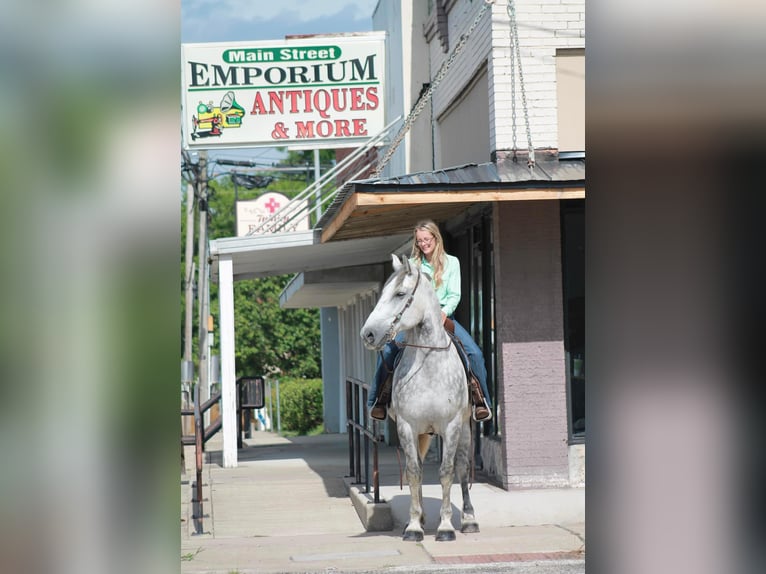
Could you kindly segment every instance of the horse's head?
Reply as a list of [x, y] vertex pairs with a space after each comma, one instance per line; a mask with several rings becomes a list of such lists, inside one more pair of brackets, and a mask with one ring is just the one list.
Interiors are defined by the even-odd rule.
[[379, 350], [389, 341], [393, 339], [397, 332], [410, 329], [422, 321], [423, 314], [422, 305], [416, 303], [416, 295], [431, 290], [429, 279], [418, 268], [411, 265], [408, 258], [403, 254], [400, 259], [396, 255], [392, 255], [392, 259], [394, 271], [386, 282], [376, 305], [362, 328], [360, 335], [365, 345], [371, 350]]

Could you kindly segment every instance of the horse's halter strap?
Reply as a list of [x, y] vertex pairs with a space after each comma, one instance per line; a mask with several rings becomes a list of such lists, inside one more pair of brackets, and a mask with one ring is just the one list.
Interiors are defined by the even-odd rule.
[[[403, 315], [412, 303], [419, 284], [422, 273], [419, 269], [415, 286], [412, 291], [402, 310], [395, 316], [387, 333], [387, 340], [390, 341], [394, 340], [396, 333], [395, 327]], [[452, 340], [448, 337], [449, 340], [446, 346], [440, 347], [428, 346], [402, 342], [395, 342], [396, 346], [404, 347], [408, 346], [422, 348], [435, 349], [439, 350], [442, 349], [446, 349], [452, 344]]]
[[387, 333], [387, 338], [389, 342], [394, 339], [396, 332], [395, 328], [397, 324], [401, 319], [403, 315], [413, 302], [415, 294], [419, 285], [420, 277], [421, 277], [421, 273], [418, 269], [418, 273], [415, 285], [408, 299], [403, 308], [394, 318], [391, 324]]

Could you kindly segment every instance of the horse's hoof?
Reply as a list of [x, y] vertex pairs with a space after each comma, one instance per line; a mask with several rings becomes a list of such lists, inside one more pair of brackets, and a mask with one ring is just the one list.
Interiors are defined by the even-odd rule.
[[479, 525], [476, 523], [466, 523], [461, 526], [461, 532], [464, 533], [476, 533], [480, 532]]
[[403, 537], [403, 541], [410, 541], [419, 542], [423, 540], [423, 533], [420, 531], [405, 531]]
[[436, 542], [447, 541], [452, 541], [456, 540], [456, 534], [452, 529], [447, 531], [437, 531], [436, 538]]

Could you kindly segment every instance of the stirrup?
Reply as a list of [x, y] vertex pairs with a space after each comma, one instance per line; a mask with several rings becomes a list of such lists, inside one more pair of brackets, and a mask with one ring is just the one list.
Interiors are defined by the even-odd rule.
[[487, 406], [485, 401], [480, 405], [473, 405], [472, 412], [472, 417], [474, 421], [479, 422], [484, 422], [488, 421], [492, 419], [492, 412]]
[[371, 418], [381, 421], [385, 421], [387, 417], [387, 409], [385, 405], [379, 404], [379, 401], [374, 404], [370, 410], [370, 414]]

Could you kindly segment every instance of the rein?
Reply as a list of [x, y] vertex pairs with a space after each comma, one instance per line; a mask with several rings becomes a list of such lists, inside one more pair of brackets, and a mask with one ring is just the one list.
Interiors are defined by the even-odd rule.
[[420, 345], [411, 343], [401, 342], [394, 341], [395, 344], [400, 347], [413, 347], [426, 349], [439, 350], [444, 350], [450, 347], [453, 341], [449, 340], [446, 346], [436, 346]]

